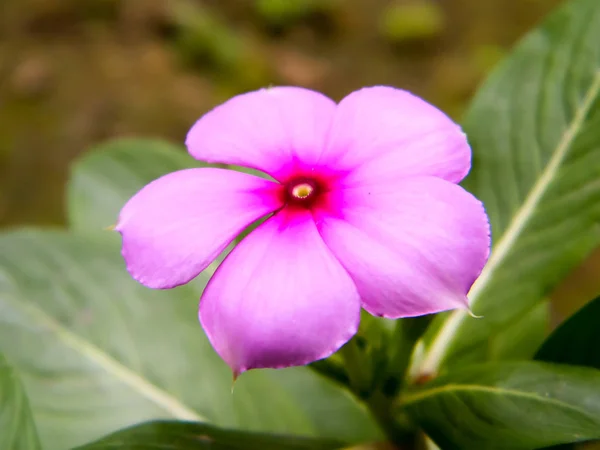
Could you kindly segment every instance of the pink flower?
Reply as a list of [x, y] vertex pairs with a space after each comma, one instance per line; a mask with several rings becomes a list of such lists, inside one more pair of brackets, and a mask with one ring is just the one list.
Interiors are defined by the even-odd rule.
[[203, 116], [190, 130], [186, 142], [190, 154], [200, 160], [249, 167], [270, 175], [274, 181], [231, 170], [212, 168], [194, 168], [169, 174], [145, 186], [122, 209], [117, 227], [123, 238], [123, 253], [129, 273], [139, 282], [151, 288], [171, 288], [188, 282], [200, 273], [249, 225], [266, 214], [271, 216], [233, 249], [207, 285], [200, 303], [199, 319], [213, 347], [237, 374], [252, 368], [299, 366], [329, 356], [357, 332], [361, 307], [374, 315], [394, 318], [415, 316], [468, 306], [467, 292], [487, 261], [490, 241], [488, 220], [481, 202], [456, 184], [469, 172], [471, 152], [463, 131], [439, 110], [407, 92], [388, 87], [364, 88], [349, 95], [338, 104], [314, 91], [292, 87], [276, 87], [236, 96]]

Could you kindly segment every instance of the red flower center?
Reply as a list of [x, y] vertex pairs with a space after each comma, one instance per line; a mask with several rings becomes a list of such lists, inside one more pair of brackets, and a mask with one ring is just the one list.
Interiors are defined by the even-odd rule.
[[322, 191], [322, 187], [315, 179], [307, 178], [296, 178], [286, 183], [285, 196], [285, 200], [286, 204], [300, 206], [307, 208], [312, 206], [319, 195]]

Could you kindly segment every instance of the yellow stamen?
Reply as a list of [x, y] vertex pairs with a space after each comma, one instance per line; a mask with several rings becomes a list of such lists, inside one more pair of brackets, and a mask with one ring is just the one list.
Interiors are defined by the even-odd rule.
[[310, 184], [306, 183], [302, 183], [297, 185], [292, 189], [292, 195], [297, 198], [300, 199], [304, 199], [311, 195], [314, 189]]

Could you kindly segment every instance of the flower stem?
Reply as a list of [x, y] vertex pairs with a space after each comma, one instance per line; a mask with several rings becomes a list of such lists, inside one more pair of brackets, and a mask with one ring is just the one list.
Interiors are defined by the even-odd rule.
[[415, 345], [425, 332], [435, 315], [427, 315], [418, 317], [401, 319], [396, 322], [396, 328], [394, 334], [387, 372], [382, 387], [383, 392], [389, 397], [395, 397], [403, 386], [405, 382], [407, 370], [408, 370]]
[[410, 449], [414, 448], [415, 433], [412, 425], [406, 420], [394, 413], [394, 396], [389, 396], [376, 385], [376, 378], [373, 372], [374, 364], [368, 353], [362, 349], [358, 339], [354, 338], [347, 343], [340, 351], [353, 393], [364, 401], [366, 405], [388, 439], [398, 449]]
[[364, 399], [369, 396], [372, 386], [372, 376], [371, 365], [369, 360], [359, 347], [357, 339], [353, 338], [340, 349], [340, 354], [343, 359], [346, 372], [350, 381], [350, 385], [355, 394]]
[[389, 440], [397, 449], [414, 449], [416, 446], [417, 436], [413, 429], [413, 426], [407, 421], [403, 421], [393, 413], [394, 403], [394, 399], [387, 396], [382, 392], [377, 390], [366, 400], [366, 404], [381, 428], [384, 432]]

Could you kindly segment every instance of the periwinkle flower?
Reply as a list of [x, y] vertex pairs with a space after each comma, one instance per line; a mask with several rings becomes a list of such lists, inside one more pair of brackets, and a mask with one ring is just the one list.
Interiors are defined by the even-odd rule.
[[481, 202], [457, 185], [470, 170], [471, 151], [463, 131], [442, 112], [408, 92], [388, 87], [370, 87], [351, 93], [338, 104], [320, 93], [296, 87], [276, 87], [238, 95], [201, 117], [188, 134], [186, 144], [191, 155], [199, 160], [252, 168], [270, 175], [274, 181], [237, 171], [217, 168], [194, 168], [171, 173], [147, 185], [124, 206], [116, 228], [123, 236], [123, 254], [132, 277], [150, 288], [170, 288], [189, 282], [208, 266], [248, 225], [265, 216], [271, 215], [235, 247], [213, 275], [201, 298], [199, 312], [200, 322], [217, 353], [230, 365], [235, 375], [253, 368], [278, 368], [305, 364], [331, 355], [357, 332], [361, 307], [373, 315], [394, 318], [417, 316], [457, 308], [468, 308], [467, 292], [481, 271], [489, 255], [489, 223]]

